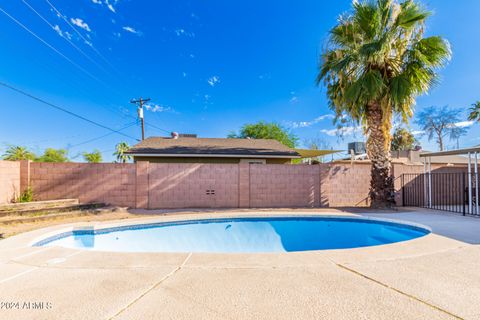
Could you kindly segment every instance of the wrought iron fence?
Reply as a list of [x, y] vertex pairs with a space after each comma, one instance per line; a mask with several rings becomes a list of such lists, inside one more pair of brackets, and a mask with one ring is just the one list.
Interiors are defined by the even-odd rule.
[[478, 186], [479, 182], [476, 179], [477, 175], [459, 172], [453, 173], [436, 173], [414, 174], [403, 174], [401, 178], [403, 206], [413, 206], [440, 210], [473, 215], [480, 215], [478, 199]]

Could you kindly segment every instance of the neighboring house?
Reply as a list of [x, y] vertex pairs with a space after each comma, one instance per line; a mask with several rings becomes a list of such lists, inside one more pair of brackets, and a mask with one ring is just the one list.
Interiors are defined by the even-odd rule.
[[301, 158], [300, 154], [294, 150], [273, 139], [244, 139], [222, 138], [209, 138], [185, 137], [181, 135], [172, 135], [172, 137], [149, 137], [134, 146], [125, 153], [133, 156], [135, 162], [140, 161], [146, 161], [158, 163], [239, 163], [290, 164], [292, 159], [297, 159]]

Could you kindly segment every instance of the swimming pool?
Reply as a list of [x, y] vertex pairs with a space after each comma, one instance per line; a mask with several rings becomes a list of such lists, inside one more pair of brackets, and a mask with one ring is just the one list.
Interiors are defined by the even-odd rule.
[[75, 230], [53, 236], [36, 243], [37, 246], [57, 246], [104, 251], [131, 252], [195, 252], [242, 253], [285, 252], [350, 248], [381, 245], [414, 239], [428, 234], [430, 231], [422, 227], [383, 220], [345, 217], [297, 217], [271, 217], [216, 219], [207, 219], [132, 225], [105, 229]]

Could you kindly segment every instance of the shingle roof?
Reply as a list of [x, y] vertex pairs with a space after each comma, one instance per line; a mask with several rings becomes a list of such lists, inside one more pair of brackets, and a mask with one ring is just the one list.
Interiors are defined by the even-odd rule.
[[233, 156], [231, 155], [266, 156], [291, 157], [299, 157], [298, 153], [292, 149], [273, 139], [244, 139], [222, 138], [188, 138], [180, 137], [176, 139], [160, 137], [149, 137], [131, 148], [126, 154], [168, 155], [176, 154], [180, 155], [226, 155]]

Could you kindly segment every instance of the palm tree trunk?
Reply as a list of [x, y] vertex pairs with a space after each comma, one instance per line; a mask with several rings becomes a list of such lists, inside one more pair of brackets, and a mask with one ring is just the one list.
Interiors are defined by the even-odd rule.
[[394, 206], [394, 194], [393, 179], [391, 175], [391, 161], [390, 157], [391, 137], [390, 133], [391, 125], [391, 119], [386, 119], [379, 103], [375, 102], [368, 105], [367, 116], [367, 126], [369, 131], [367, 141], [367, 154], [372, 163], [371, 171], [370, 194], [370, 206], [376, 208], [382, 208]]

